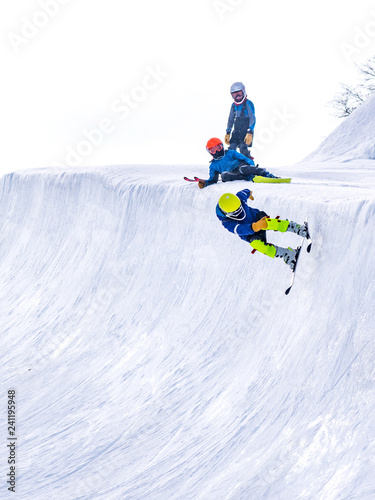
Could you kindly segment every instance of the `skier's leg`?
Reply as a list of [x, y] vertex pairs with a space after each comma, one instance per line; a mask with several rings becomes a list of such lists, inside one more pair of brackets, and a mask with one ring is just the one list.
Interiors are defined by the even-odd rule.
[[[251, 246], [256, 250], [272, 258], [283, 258], [284, 262], [293, 269], [296, 261], [297, 250], [289, 247], [285, 248], [275, 245], [267, 243], [266, 236], [266, 230], [260, 230], [247, 238]], [[286, 231], [290, 221], [285, 221], [277, 219], [272, 219], [263, 211], [259, 211], [256, 217], [256, 222], [266, 219], [267, 225], [269, 224], [277, 230], [284, 232]], [[267, 230], [271, 229], [267, 226]]]
[[282, 232], [286, 232], [288, 228], [289, 224], [289, 221], [287, 220], [275, 219], [269, 218], [265, 221], [267, 221], [267, 230], [270, 230]]
[[272, 174], [271, 174], [265, 169], [258, 166], [252, 166], [247, 164], [243, 164], [238, 167], [240, 172], [247, 176], [251, 175], [254, 176], [256, 175], [264, 177], [272, 178], [276, 178], [277, 177]]
[[247, 180], [245, 176], [238, 171], [238, 168], [231, 171], [223, 172], [221, 175], [222, 182], [225, 182], [237, 180]]
[[266, 243], [259, 239], [255, 239], [249, 243], [254, 249], [272, 258], [283, 258], [284, 262], [288, 265], [293, 269], [295, 265], [297, 253], [297, 249], [287, 248], [280, 247], [276, 245]]
[[309, 237], [307, 228], [304, 224], [302, 225], [292, 221], [290, 221], [288, 226], [287, 231], [289, 231], [295, 233], [300, 236], [307, 238]]
[[254, 165], [243, 164], [238, 167], [239, 172], [245, 176], [250, 176], [250, 175], [254, 176], [257, 175], [265, 177], [268, 172], [264, 169], [258, 167]]
[[231, 171], [225, 172], [221, 174], [222, 181], [225, 182], [235, 180], [243, 180], [252, 181], [255, 176], [271, 177], [275, 177], [264, 169], [254, 165], [243, 164]]
[[276, 246], [271, 244], [266, 243], [260, 239], [255, 239], [250, 242], [251, 246], [256, 250], [272, 258], [276, 257]]
[[235, 126], [234, 129], [230, 139], [230, 144], [229, 149], [232, 150], [236, 150], [240, 147], [241, 139], [242, 141], [241, 131], [239, 131]]
[[250, 152], [246, 143], [242, 141], [241, 143], [240, 141], [239, 147], [240, 153], [249, 158], [251, 157]]
[[283, 258], [284, 262], [288, 265], [289, 265], [293, 270], [296, 263], [297, 251], [297, 249], [293, 249], [289, 247], [287, 248], [280, 247], [275, 245], [276, 252], [275, 253], [275, 257]]
[[300, 225], [292, 221], [277, 219], [267, 219], [267, 230], [271, 230], [283, 232], [289, 231], [298, 234], [299, 236], [308, 237], [308, 233], [306, 225]]

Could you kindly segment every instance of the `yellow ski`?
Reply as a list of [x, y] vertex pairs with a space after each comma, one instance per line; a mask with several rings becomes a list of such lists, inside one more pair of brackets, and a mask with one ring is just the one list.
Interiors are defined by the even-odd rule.
[[255, 183], [289, 183], [291, 182], [291, 178], [271, 178], [259, 176], [254, 176], [253, 181]]

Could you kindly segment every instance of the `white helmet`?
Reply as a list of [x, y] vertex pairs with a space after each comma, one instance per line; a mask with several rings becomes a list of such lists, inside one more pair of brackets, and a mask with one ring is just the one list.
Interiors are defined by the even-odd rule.
[[233, 83], [230, 89], [230, 92], [231, 94], [235, 92], [242, 91], [244, 95], [246, 94], [246, 90], [244, 84], [241, 82], [237, 82]]
[[[230, 89], [231, 96], [233, 97], [235, 104], [242, 104], [246, 98], [246, 92], [245, 85], [241, 82], [234, 82]], [[242, 92], [235, 97], [232, 96], [236, 92]]]

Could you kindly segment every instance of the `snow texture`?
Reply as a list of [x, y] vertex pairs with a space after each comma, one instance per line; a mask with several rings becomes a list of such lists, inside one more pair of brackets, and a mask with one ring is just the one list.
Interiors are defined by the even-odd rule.
[[306, 158], [307, 161], [312, 160], [325, 161], [339, 158], [343, 161], [357, 159], [375, 159], [375, 122], [374, 118], [375, 108], [375, 95], [373, 95], [356, 109], [348, 118], [344, 120], [336, 130], [321, 144], [317, 150]]
[[[7, 435], [5, 412], [7, 390], [13, 388], [17, 391], [17, 499], [226, 500], [375, 499], [375, 351], [374, 336], [375, 262], [375, 163], [369, 140], [374, 126], [375, 106], [374, 97], [338, 128], [311, 159], [295, 166], [270, 169], [276, 175], [293, 176], [291, 185], [252, 185], [246, 182], [219, 183], [204, 190], [182, 180], [183, 175], [207, 177], [207, 166], [116, 166], [75, 169], [48, 169], [16, 172], [1, 178], [0, 244], [1, 290], [1, 383], [4, 405], [2, 432], [4, 443]], [[214, 213], [218, 197], [226, 191], [235, 192], [246, 187], [254, 189], [253, 207], [302, 223], [307, 214], [313, 242], [312, 254], [302, 253], [295, 284], [289, 296], [284, 295], [291, 272], [281, 259], [270, 259], [258, 253], [252, 255], [250, 246], [222, 228]], [[269, 241], [294, 247], [300, 240], [295, 234], [269, 233]], [[4, 450], [1, 498], [8, 498], [6, 479], [7, 464]], [[343, 163], [337, 152], [353, 158]], [[350, 127], [351, 137], [347, 142], [346, 127]]]

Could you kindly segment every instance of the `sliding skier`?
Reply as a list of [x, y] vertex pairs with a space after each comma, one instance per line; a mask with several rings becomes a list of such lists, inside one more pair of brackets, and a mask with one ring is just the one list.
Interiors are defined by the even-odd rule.
[[231, 193], [226, 193], [221, 196], [216, 207], [216, 215], [226, 229], [231, 232], [238, 235], [242, 239], [248, 242], [256, 250], [272, 258], [278, 257], [283, 258], [284, 262], [294, 270], [298, 254], [298, 249], [288, 248], [281, 247], [267, 242], [266, 231], [271, 230], [283, 232], [289, 231], [309, 239], [308, 228], [304, 225], [297, 224], [296, 222], [271, 218], [263, 211], [248, 206], [247, 201], [249, 198], [253, 200], [252, 192], [248, 189], [244, 189], [235, 195]]
[[243, 180], [252, 181], [255, 176], [277, 179], [277, 177], [271, 174], [264, 169], [255, 166], [254, 161], [232, 149], [224, 150], [223, 144], [221, 140], [217, 138], [212, 138], [207, 142], [206, 149], [212, 156], [212, 159], [210, 163], [209, 179], [205, 180], [201, 179], [198, 183], [199, 187], [203, 188], [218, 182], [219, 177], [219, 173], [223, 182], [238, 180]]

